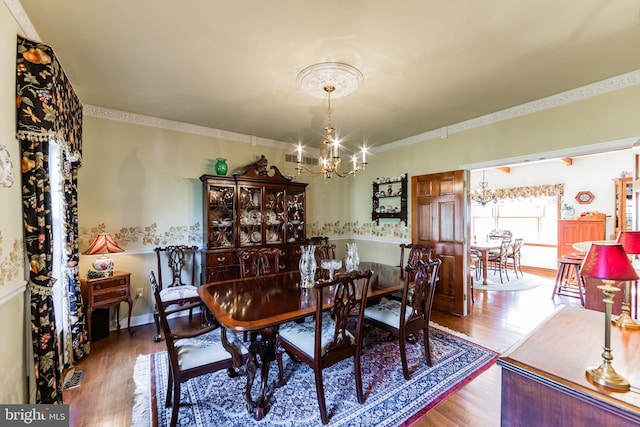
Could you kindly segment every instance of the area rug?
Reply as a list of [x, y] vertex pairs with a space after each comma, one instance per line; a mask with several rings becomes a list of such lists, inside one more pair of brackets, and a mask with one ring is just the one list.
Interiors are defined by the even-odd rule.
[[[329, 426], [409, 426], [445, 398], [490, 367], [498, 357], [497, 353], [462, 337], [457, 333], [434, 324], [430, 331], [433, 367], [426, 366], [422, 338], [416, 344], [407, 346], [411, 380], [405, 380], [402, 371], [397, 340], [389, 341], [387, 333], [374, 328], [368, 329], [362, 360], [362, 369], [365, 404], [357, 404], [352, 360], [341, 362], [323, 371]], [[321, 426], [313, 372], [307, 365], [295, 362], [284, 356], [286, 385], [275, 389], [270, 401], [270, 408], [263, 420], [255, 421], [247, 410], [244, 398], [245, 375], [230, 379], [224, 371], [190, 380], [182, 386], [178, 425], [191, 426]], [[132, 426], [169, 426], [170, 410], [164, 407], [166, 392], [168, 361], [166, 352], [159, 352], [152, 355], [140, 355], [134, 369], [136, 396], [132, 417]], [[277, 365], [274, 361], [269, 372], [269, 383], [273, 385], [277, 376]]]
[[549, 285], [553, 286], [554, 281], [552, 279], [527, 273], [519, 276], [519, 278], [515, 278], [513, 271], [509, 273], [509, 281], [503, 275], [503, 283], [500, 283], [500, 277], [497, 273], [493, 276], [493, 272], [489, 272], [487, 279], [487, 285], [482, 285], [482, 280], [478, 281], [474, 281], [474, 289], [477, 290], [502, 291], [523, 291], [533, 289], [543, 285]]

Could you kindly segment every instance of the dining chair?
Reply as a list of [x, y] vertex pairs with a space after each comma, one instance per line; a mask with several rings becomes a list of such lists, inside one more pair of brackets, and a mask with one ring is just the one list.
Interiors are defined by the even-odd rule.
[[[315, 376], [315, 383], [322, 424], [328, 424], [328, 415], [326, 406], [322, 370], [346, 359], [353, 358], [357, 398], [359, 403], [364, 403], [364, 398], [360, 360], [362, 349], [363, 316], [369, 285], [373, 272], [368, 270], [363, 272], [353, 271], [336, 276], [333, 281], [318, 281], [314, 286], [315, 297], [316, 305], [315, 315], [312, 320], [301, 323], [290, 323], [280, 329], [276, 342], [278, 370], [278, 386], [283, 385], [283, 353], [287, 352], [293, 360], [304, 362], [313, 369]], [[349, 328], [350, 315], [356, 308], [358, 313], [354, 329]], [[362, 283], [361, 292], [358, 293], [358, 281]], [[324, 313], [328, 306], [328, 312]]]
[[[168, 316], [177, 313], [195, 308], [202, 305], [201, 301], [183, 304], [167, 310], [161, 295], [162, 289], [156, 280], [154, 272], [150, 271], [149, 279], [159, 314], [159, 319], [165, 339], [169, 364], [167, 391], [165, 407], [172, 407], [170, 426], [176, 426], [180, 403], [180, 394], [181, 384], [195, 377], [227, 369], [228, 377], [233, 377], [237, 375], [235, 368], [240, 368], [250, 355], [248, 351], [235, 334], [215, 325], [188, 329], [181, 325], [179, 333], [169, 324]], [[229, 347], [235, 349], [232, 353], [225, 348], [222, 337], [225, 337]], [[239, 355], [234, 358], [232, 354]]]
[[503, 229], [493, 229], [488, 233], [488, 238], [493, 240], [508, 239], [512, 239], [513, 235], [512, 231]]
[[523, 238], [518, 238], [514, 240], [514, 241], [511, 247], [508, 252], [507, 256], [507, 260], [511, 262], [516, 278], [518, 278], [518, 271], [523, 277], [523, 273], [521, 269], [521, 250], [523, 243]]
[[511, 239], [502, 239], [499, 249], [496, 251], [490, 251], [488, 254], [488, 268], [493, 269], [495, 275], [496, 270], [499, 274], [500, 278], [500, 282], [503, 283], [503, 278], [502, 276], [503, 272], [508, 281], [510, 281], [508, 274], [508, 269], [507, 265], [508, 261], [508, 252], [511, 245]]
[[[165, 308], [175, 304], [182, 305], [187, 303], [200, 301], [195, 285], [196, 271], [196, 255], [198, 251], [198, 246], [175, 245], [163, 247], [157, 247], [153, 250], [156, 252], [158, 280], [160, 291], [160, 300]], [[154, 312], [154, 321], [156, 329], [156, 334], [153, 341], [157, 342], [161, 340], [158, 306], [156, 305]], [[165, 274], [170, 276], [168, 280], [163, 280], [163, 270]], [[189, 312], [189, 319], [192, 319], [192, 309]], [[182, 275], [186, 274], [186, 280]]]
[[261, 276], [268, 274], [279, 273], [282, 267], [280, 264], [280, 257], [284, 256], [284, 252], [278, 248], [246, 248], [237, 250], [237, 257], [240, 268], [240, 278]]
[[[404, 244], [400, 244], [400, 262], [399, 266], [401, 270], [401, 277], [405, 277], [404, 276], [405, 267], [409, 264], [415, 263], [415, 261], [420, 260], [430, 260], [433, 252], [433, 248], [420, 244], [406, 244], [402, 243]], [[405, 249], [409, 250], [407, 258], [407, 262], [405, 264]]]
[[307, 239], [306, 240], [306, 245], [327, 245], [330, 243], [328, 242], [329, 238], [328, 237], [320, 236], [315, 236]]
[[[402, 297], [402, 301], [386, 300], [368, 307], [364, 311], [364, 319], [366, 323], [388, 331], [398, 337], [400, 353], [404, 377], [408, 380], [410, 376], [406, 352], [406, 342], [416, 343], [416, 333], [422, 330], [427, 365], [432, 367], [432, 361], [428, 331], [430, 318], [441, 262], [440, 258], [432, 260], [419, 262], [410, 264], [405, 267], [406, 272]], [[413, 281], [408, 278], [414, 277]]]

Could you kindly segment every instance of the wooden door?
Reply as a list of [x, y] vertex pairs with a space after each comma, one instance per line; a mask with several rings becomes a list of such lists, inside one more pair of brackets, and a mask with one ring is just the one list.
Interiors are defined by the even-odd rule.
[[467, 251], [464, 236], [469, 234], [466, 210], [466, 183], [470, 175], [467, 171], [459, 170], [427, 175], [413, 176], [411, 181], [412, 213], [412, 243], [434, 247], [434, 255], [441, 258], [440, 276], [433, 307], [459, 315], [467, 315], [469, 311], [469, 290], [467, 268]]

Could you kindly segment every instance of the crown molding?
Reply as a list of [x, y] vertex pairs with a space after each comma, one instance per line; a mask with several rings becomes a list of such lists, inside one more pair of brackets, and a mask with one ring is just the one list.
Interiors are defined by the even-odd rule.
[[4, 2], [18, 24], [24, 32], [24, 36], [29, 39], [40, 42], [41, 41], [40, 37], [25, 11], [19, 0], [4, 0]]
[[83, 115], [146, 126], [199, 135], [249, 144], [252, 146], [262, 145], [284, 149], [290, 149], [292, 144], [265, 138], [196, 125], [144, 115], [105, 108], [87, 104], [83, 104]]
[[449, 135], [485, 126], [550, 109], [622, 89], [640, 84], [640, 69], [627, 73], [544, 98], [465, 121], [442, 128], [402, 139], [370, 149], [374, 153], [379, 153], [433, 139], [445, 138]]

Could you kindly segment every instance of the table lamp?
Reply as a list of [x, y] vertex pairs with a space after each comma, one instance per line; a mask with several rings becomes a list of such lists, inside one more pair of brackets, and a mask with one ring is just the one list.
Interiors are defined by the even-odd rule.
[[[619, 232], [616, 242], [622, 244], [625, 251], [631, 259], [632, 265], [637, 270], [640, 266], [634, 265], [637, 264], [637, 255], [640, 254], [640, 231], [631, 231], [623, 230]], [[616, 325], [623, 328], [632, 329], [639, 329], [640, 325], [632, 318], [630, 308], [631, 294], [630, 290], [631, 282], [626, 280], [624, 293], [624, 297], [621, 314], [611, 321]]]
[[611, 331], [611, 313], [614, 293], [620, 289], [612, 285], [617, 281], [637, 280], [638, 276], [621, 244], [600, 244], [592, 243], [590, 248], [583, 262], [580, 272], [584, 276], [602, 279], [604, 286], [597, 286], [603, 291], [605, 306], [605, 341], [602, 355], [603, 361], [599, 367], [586, 369], [586, 374], [589, 379], [596, 383], [616, 390], [629, 391], [629, 382], [615, 371], [612, 365], [613, 355], [610, 347]]
[[114, 260], [104, 255], [106, 254], [122, 252], [125, 251], [114, 242], [109, 233], [99, 233], [93, 240], [83, 254], [88, 255], [95, 255], [100, 254], [101, 256], [95, 259], [92, 264], [94, 269], [105, 277], [111, 276], [114, 265]]

